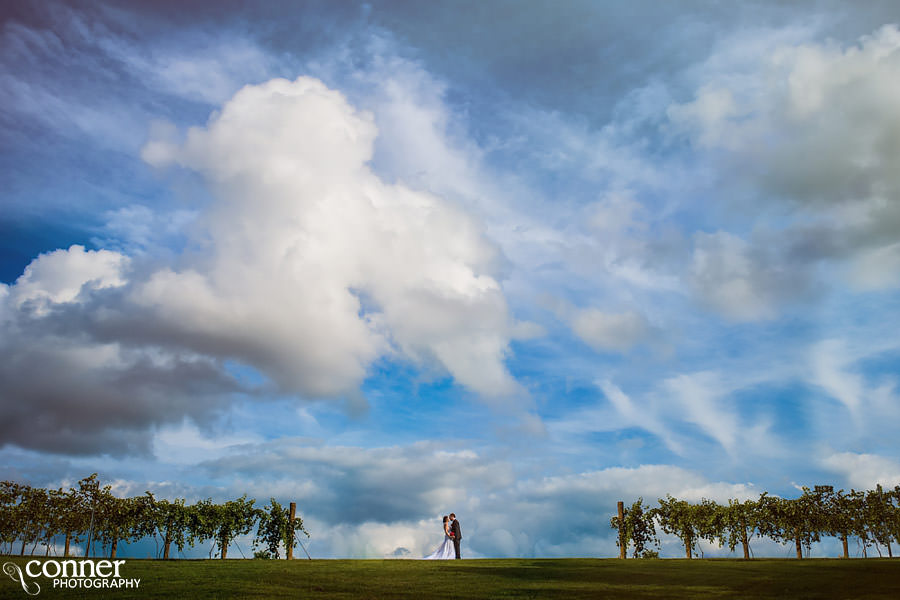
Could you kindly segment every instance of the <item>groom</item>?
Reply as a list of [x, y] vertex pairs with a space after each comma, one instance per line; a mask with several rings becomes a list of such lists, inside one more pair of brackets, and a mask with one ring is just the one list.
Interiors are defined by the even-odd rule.
[[460, 560], [461, 556], [460, 553], [461, 531], [459, 522], [454, 513], [450, 513], [451, 524], [450, 528], [453, 536], [452, 538], [455, 551], [455, 558]]

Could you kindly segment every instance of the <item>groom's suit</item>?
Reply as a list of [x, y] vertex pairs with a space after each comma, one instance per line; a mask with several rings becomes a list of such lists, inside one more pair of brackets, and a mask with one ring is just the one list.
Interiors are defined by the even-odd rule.
[[461, 559], [460, 550], [460, 543], [462, 538], [461, 533], [460, 525], [458, 520], [454, 519], [451, 524], [451, 531], [453, 534], [453, 543], [455, 551], [455, 559]]

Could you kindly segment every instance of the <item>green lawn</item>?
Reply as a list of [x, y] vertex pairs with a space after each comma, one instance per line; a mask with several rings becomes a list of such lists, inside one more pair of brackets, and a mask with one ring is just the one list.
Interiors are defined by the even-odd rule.
[[[139, 590], [56, 590], [49, 579], [38, 579], [42, 589], [37, 598], [187, 598], [194, 600], [209, 598], [306, 598], [339, 599], [394, 598], [574, 598], [755, 598], [887, 598], [900, 599], [900, 559], [836, 560], [700, 560], [520, 559], [446, 561], [358, 560], [276, 561], [254, 560], [208, 560], [154, 561], [129, 559], [121, 568], [121, 576], [141, 579]], [[0, 598], [27, 598], [20, 585], [3, 574]], [[19, 558], [0, 557], [23, 566], [25, 561]]]

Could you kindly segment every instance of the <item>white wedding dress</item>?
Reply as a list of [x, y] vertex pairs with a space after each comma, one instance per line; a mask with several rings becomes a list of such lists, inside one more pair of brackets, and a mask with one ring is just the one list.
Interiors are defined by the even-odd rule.
[[452, 538], [445, 534], [445, 537], [442, 544], [430, 555], [423, 558], [426, 560], [447, 560], [455, 558], [455, 550]]

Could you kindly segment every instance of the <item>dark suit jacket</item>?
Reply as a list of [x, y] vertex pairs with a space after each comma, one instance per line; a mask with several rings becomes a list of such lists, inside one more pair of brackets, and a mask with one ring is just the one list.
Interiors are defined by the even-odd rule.
[[460, 540], [462, 539], [460, 526], [458, 520], [453, 520], [451, 524], [451, 530], [456, 540]]

